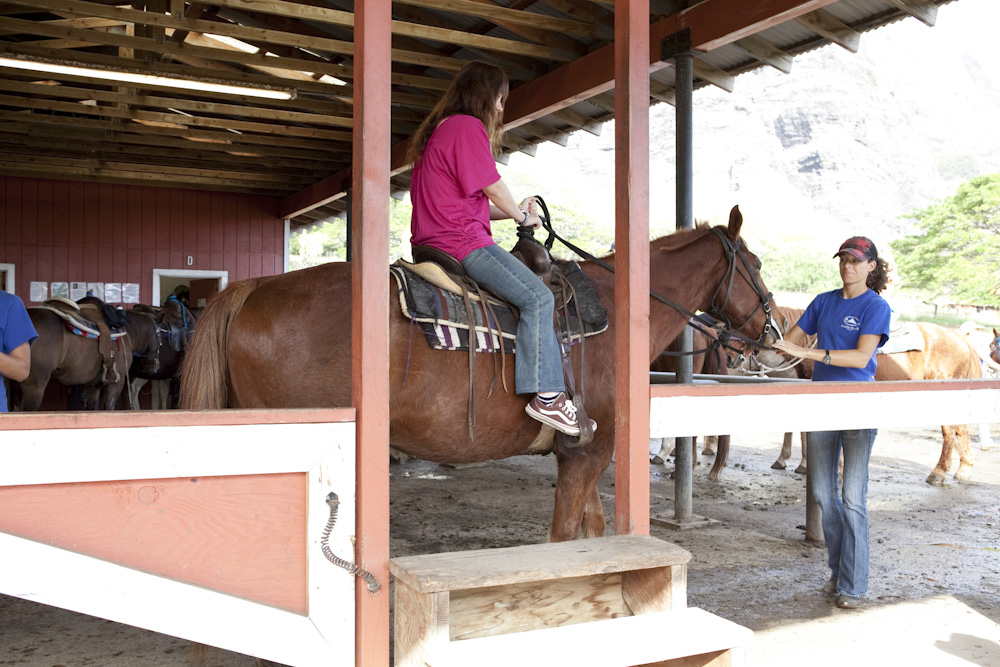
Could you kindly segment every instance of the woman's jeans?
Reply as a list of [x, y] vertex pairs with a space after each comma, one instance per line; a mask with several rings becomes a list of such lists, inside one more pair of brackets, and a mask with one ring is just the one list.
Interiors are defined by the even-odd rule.
[[[867, 593], [869, 574], [869, 528], [867, 510], [868, 467], [877, 429], [855, 430], [810, 432], [808, 436], [808, 472], [814, 496], [822, 511], [822, 523], [832, 576], [836, 581], [839, 594], [857, 597]], [[843, 488], [842, 498], [838, 491], [838, 469], [841, 448], [844, 453]]]
[[518, 308], [520, 316], [516, 334], [515, 375], [515, 391], [519, 394], [543, 392], [560, 392], [565, 390], [559, 349], [553, 325], [554, 299], [552, 293], [533, 272], [519, 260], [498, 245], [494, 244], [474, 251], [461, 261], [467, 273], [477, 282], [487, 286]]

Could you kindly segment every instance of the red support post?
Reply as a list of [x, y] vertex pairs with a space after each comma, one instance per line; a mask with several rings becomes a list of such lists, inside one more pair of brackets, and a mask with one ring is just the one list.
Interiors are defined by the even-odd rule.
[[388, 569], [389, 547], [389, 436], [388, 245], [390, 136], [391, 0], [362, 0], [355, 5], [355, 107], [353, 133], [352, 277], [353, 281], [352, 306], [352, 400], [357, 412], [357, 523], [357, 562], [373, 574], [383, 587], [377, 594], [369, 593], [364, 581], [359, 578], [356, 585], [355, 663], [357, 667], [389, 667], [389, 592]]
[[617, 534], [649, 534], [649, 472], [648, 445], [650, 421], [649, 362], [649, 106], [649, 0], [628, 0], [615, 5], [615, 70], [616, 92], [615, 125], [616, 203], [615, 358], [615, 521]]

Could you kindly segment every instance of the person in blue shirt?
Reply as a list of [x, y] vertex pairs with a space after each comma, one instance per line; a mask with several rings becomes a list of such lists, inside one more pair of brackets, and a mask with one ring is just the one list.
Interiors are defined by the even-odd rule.
[[[874, 381], [877, 348], [885, 344], [889, 337], [891, 308], [879, 294], [888, 286], [888, 265], [877, 253], [875, 245], [867, 237], [855, 236], [844, 242], [834, 257], [838, 258], [842, 288], [817, 295], [785, 339], [773, 344], [776, 349], [796, 357], [815, 360], [812, 381]], [[870, 550], [867, 505], [868, 468], [877, 429], [857, 429], [808, 433], [809, 479], [821, 511], [831, 577], [822, 588], [826, 594], [838, 595], [836, 605], [844, 609], [857, 609], [868, 587]], [[842, 494], [838, 494], [838, 472], [841, 450], [844, 458]], [[804, 347], [807, 335], [817, 335], [816, 348]]]
[[[30, 370], [30, 344], [38, 337], [23, 303], [19, 298], [0, 289], [0, 380], [10, 380], [21, 382], [28, 377]], [[0, 412], [8, 412], [5, 382], [0, 381]]]

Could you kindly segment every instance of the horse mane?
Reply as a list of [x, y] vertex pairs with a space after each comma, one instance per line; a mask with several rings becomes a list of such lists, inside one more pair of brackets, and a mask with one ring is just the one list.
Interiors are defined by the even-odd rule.
[[125, 328], [132, 342], [134, 354], [141, 355], [148, 347], [149, 342], [156, 334], [157, 328], [154, 315], [145, 309], [131, 309], [125, 313], [126, 321]]
[[127, 319], [124, 311], [109, 305], [97, 297], [87, 296], [77, 301], [77, 303], [82, 305], [87, 304], [98, 307], [106, 324], [111, 328], [116, 329], [121, 329], [127, 327]]

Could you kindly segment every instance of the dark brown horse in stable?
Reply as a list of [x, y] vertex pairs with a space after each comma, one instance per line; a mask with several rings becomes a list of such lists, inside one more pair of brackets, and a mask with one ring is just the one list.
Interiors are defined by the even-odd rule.
[[[31, 347], [31, 369], [28, 377], [22, 383], [12, 383], [20, 399], [15, 401], [16, 409], [23, 411], [36, 411], [40, 408], [47, 385], [51, 379], [70, 387], [82, 386], [86, 397], [84, 408], [114, 410], [128, 376], [128, 368], [131, 361], [131, 348], [127, 335], [110, 342], [110, 354], [106, 357], [101, 350], [101, 340], [74, 333], [62, 316], [44, 306], [27, 308], [38, 337]], [[83, 303], [79, 305], [79, 314], [88, 320], [108, 324], [115, 316], [110, 307], [94, 299], [98, 303]], [[75, 312], [72, 301], [65, 304]]]
[[[214, 298], [199, 316], [198, 326], [186, 359], [181, 385], [182, 409], [243, 408], [288, 408], [346, 406], [351, 404], [351, 265], [334, 263], [280, 275], [236, 282]], [[469, 463], [521, 455], [538, 434], [540, 425], [524, 413], [527, 397], [498, 390], [476, 403], [474, 440], [467, 422], [469, 355], [432, 349], [401, 314], [397, 304], [392, 304], [390, 316], [390, 442], [409, 455], [434, 462]], [[747, 250], [740, 237], [742, 217], [734, 206], [728, 227], [688, 229], [650, 243], [650, 289], [687, 309], [708, 311], [748, 336], [763, 337], [772, 302], [759, 274], [760, 261]], [[599, 425], [593, 441], [583, 450], [557, 447], [558, 477], [550, 540], [559, 541], [602, 534], [606, 524], [596, 482], [612, 460], [614, 435], [614, 275], [592, 262], [580, 263], [609, 312], [610, 330], [586, 341], [584, 376], [587, 412]], [[690, 316], [658, 300], [650, 300], [650, 361], [676, 337]], [[494, 368], [492, 355], [478, 354], [477, 396], [486, 397]], [[513, 364], [506, 363], [507, 385], [513, 387]]]
[[[168, 407], [176, 407], [179, 401], [179, 379], [182, 364], [196, 320], [194, 315], [177, 297], [170, 297], [162, 308], [140, 304], [127, 311], [127, 328], [133, 349], [133, 358], [129, 371], [129, 387], [132, 409], [139, 410], [139, 391], [146, 382], [153, 381], [169, 382], [173, 405]], [[164, 408], [169, 406], [159, 405]]]

